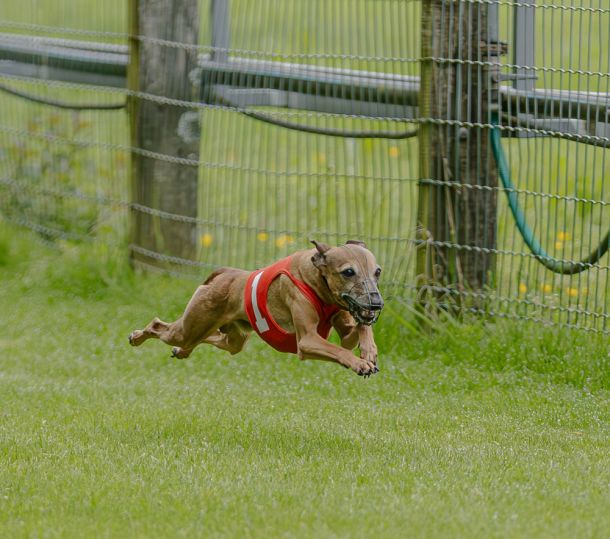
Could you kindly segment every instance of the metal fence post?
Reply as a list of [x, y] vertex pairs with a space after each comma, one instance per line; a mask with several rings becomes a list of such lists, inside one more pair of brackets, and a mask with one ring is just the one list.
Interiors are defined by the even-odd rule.
[[[198, 201], [198, 179], [199, 139], [184, 137], [179, 127], [182, 116], [190, 109], [168, 101], [190, 101], [193, 97], [192, 85], [188, 75], [197, 65], [197, 49], [187, 45], [197, 45], [199, 38], [198, 0], [173, 0], [169, 3], [150, 0], [129, 0], [130, 59], [128, 68], [129, 110], [132, 152], [131, 157], [131, 251], [133, 263], [166, 267], [170, 256], [192, 260], [197, 256], [196, 222]], [[164, 99], [160, 102], [134, 93], [150, 94]], [[180, 43], [188, 46], [175, 47], [157, 40]]]
[[210, 10], [211, 12], [211, 43], [212, 47], [211, 56], [212, 60], [220, 62], [226, 62], [229, 56], [228, 52], [230, 45], [230, 33], [229, 0], [211, 0]]
[[[513, 7], [514, 11], [513, 44], [513, 62], [516, 66], [533, 67], [535, 63], [535, 0], [521, 0], [517, 5]], [[516, 77], [513, 83], [515, 89], [529, 91], [534, 89], [535, 85], [535, 77], [532, 77], [533, 70], [520, 67], [515, 67], [515, 73]]]
[[489, 42], [488, 5], [457, 0], [422, 0], [422, 48], [421, 85], [419, 102], [422, 125], [420, 132], [420, 172], [418, 206], [418, 251], [416, 268], [420, 293], [419, 302], [427, 307], [431, 297], [447, 307], [465, 305], [478, 307], [482, 302], [482, 291], [494, 284], [496, 236], [496, 200], [497, 172], [489, 144], [490, 107], [494, 95], [488, 56], [497, 51], [498, 44]]

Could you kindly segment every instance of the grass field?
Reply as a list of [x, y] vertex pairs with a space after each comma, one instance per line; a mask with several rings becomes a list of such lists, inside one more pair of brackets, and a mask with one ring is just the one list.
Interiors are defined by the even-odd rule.
[[131, 350], [125, 336], [157, 314], [170, 319], [180, 313], [194, 283], [133, 275], [115, 258], [64, 245], [60, 251], [42, 246], [30, 235], [5, 227], [0, 232], [0, 353], [0, 537], [9, 537], [499, 537], [603, 537], [609, 528], [610, 373], [606, 339], [579, 332], [570, 333], [516, 324], [448, 328], [427, 336], [417, 334], [397, 316], [384, 315], [375, 328], [381, 351], [381, 372], [367, 381], [328, 363], [305, 362], [270, 351], [254, 338], [236, 358], [204, 346], [187, 361], [171, 360], [167, 347], [155, 341]]
[[[355, 140], [319, 136], [267, 125], [232, 111], [211, 109], [202, 112], [199, 205], [200, 263], [258, 267], [303, 245], [312, 237], [334, 243], [353, 237], [367, 240], [380, 259], [397, 295], [411, 296], [415, 278], [409, 243], [415, 238], [419, 141]], [[62, 112], [4, 94], [0, 95], [0, 206], [3, 214], [14, 221], [41, 225], [107, 242], [123, 242], [127, 232], [129, 149], [128, 124], [125, 112]], [[259, 59], [312, 63], [335, 67], [418, 75], [420, 2], [387, 0], [258, 0], [254, 2], [231, 1], [232, 46], [237, 54]], [[516, 188], [533, 193], [519, 197], [528, 222], [550, 256], [577, 261], [595, 248], [610, 226], [605, 179], [610, 173], [606, 149], [546, 137], [502, 140]], [[607, 262], [576, 276], [559, 276], [543, 268], [530, 254], [519, 235], [502, 193], [498, 196], [498, 249], [495, 312], [609, 331], [609, 274]], [[610, 13], [602, 11], [597, 0], [583, 0], [557, 10], [539, 6], [536, 10], [536, 87], [608, 93]], [[45, 33], [59, 37], [126, 43], [127, 1], [117, 0], [107, 2], [39, 0], [25, 4], [14, 1], [0, 4], [0, 32]], [[118, 102], [123, 96], [95, 91], [5, 80], [7, 84], [38, 95], [75, 102]], [[396, 129], [396, 122], [306, 116], [307, 111], [288, 110], [288, 119], [334, 128]], [[512, 53], [512, 5], [501, 3], [499, 31]], [[201, 1], [201, 45], [210, 45], [209, 0]], [[512, 63], [510, 53], [501, 60]]]

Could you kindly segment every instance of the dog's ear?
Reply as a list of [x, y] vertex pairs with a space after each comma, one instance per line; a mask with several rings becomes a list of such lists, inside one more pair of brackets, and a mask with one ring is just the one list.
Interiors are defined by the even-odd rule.
[[331, 247], [323, 243], [319, 243], [314, 240], [310, 240], [315, 246], [317, 251], [311, 259], [315, 267], [326, 266], [326, 260], [325, 253], [331, 249]]
[[346, 245], [351, 244], [360, 246], [364, 248], [367, 248], [366, 243], [360, 240], [348, 240], [347, 242], [346, 240]]

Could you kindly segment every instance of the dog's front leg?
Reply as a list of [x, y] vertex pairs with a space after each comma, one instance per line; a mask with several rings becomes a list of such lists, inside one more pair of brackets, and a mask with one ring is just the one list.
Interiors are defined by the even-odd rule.
[[376, 366], [368, 360], [354, 355], [351, 351], [331, 343], [318, 334], [317, 329], [320, 319], [315, 309], [303, 296], [298, 290], [289, 289], [287, 295], [296, 335], [297, 343], [297, 351], [299, 359], [318, 359], [336, 362], [360, 375], [367, 376], [376, 372]]
[[376, 367], [377, 363], [378, 353], [376, 343], [375, 343], [373, 331], [371, 326], [363, 325], [358, 325], [360, 356], [367, 361], [374, 364]]
[[316, 332], [305, 334], [298, 339], [298, 355], [300, 359], [319, 359], [336, 362], [347, 368], [349, 368], [359, 375], [367, 376], [376, 373], [377, 369], [374, 363], [367, 359], [358, 357], [348, 350], [335, 345], [327, 341]]
[[377, 372], [375, 364], [368, 359], [355, 356], [350, 350], [338, 346], [329, 342], [317, 333], [317, 327], [319, 320], [317, 313], [309, 306], [293, 305], [293, 318], [297, 337], [298, 357], [302, 359], [319, 359], [336, 362], [360, 375], [368, 376]]
[[359, 332], [357, 324], [351, 314], [346, 311], [340, 311], [332, 318], [332, 324], [341, 339], [341, 346], [349, 350], [353, 350], [359, 343]]
[[333, 326], [337, 332], [341, 339], [341, 347], [352, 350], [359, 345], [360, 353], [360, 357], [371, 362], [376, 365], [378, 354], [373, 332], [371, 326], [357, 324], [351, 314], [345, 311], [340, 311], [332, 320]]

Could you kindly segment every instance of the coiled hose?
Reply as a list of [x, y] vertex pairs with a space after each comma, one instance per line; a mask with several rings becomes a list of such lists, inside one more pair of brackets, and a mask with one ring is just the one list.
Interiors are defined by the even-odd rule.
[[579, 273], [588, 269], [600, 259], [608, 250], [610, 246], [610, 229], [595, 249], [586, 257], [577, 262], [559, 260], [549, 255], [542, 246], [527, 223], [525, 215], [519, 204], [516, 190], [511, 178], [509, 169], [501, 143], [501, 131], [498, 125], [498, 116], [493, 114], [492, 119], [491, 139], [492, 151], [498, 167], [500, 179], [506, 193], [510, 209], [523, 240], [540, 263], [550, 270], [559, 274], [570, 275]]

